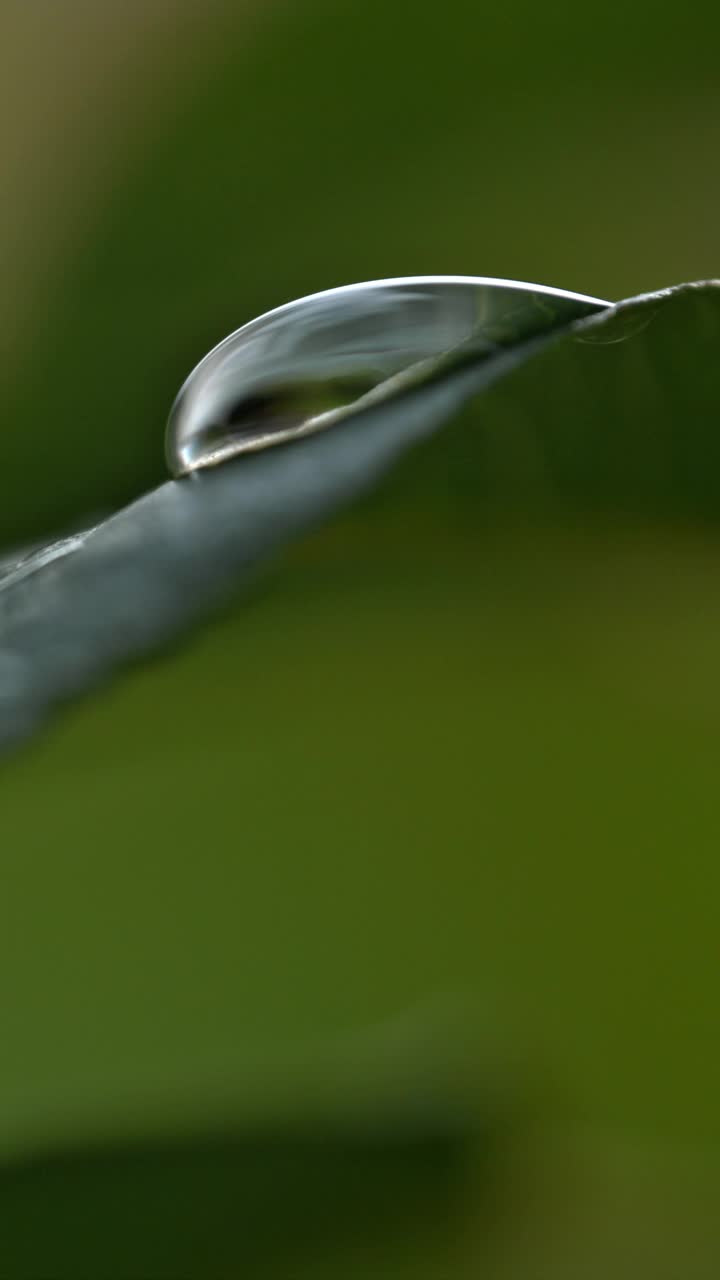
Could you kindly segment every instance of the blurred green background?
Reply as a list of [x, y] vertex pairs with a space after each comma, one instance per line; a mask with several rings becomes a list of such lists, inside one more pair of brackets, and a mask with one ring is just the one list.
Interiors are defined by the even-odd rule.
[[[1, 766], [0, 1149], [6, 1160], [5, 1274], [139, 1274], [238, 1274], [248, 1257], [243, 1185], [255, 1186], [255, 1156], [199, 1179], [182, 1200], [178, 1271], [162, 1213], [132, 1222], [116, 1272], [112, 1261], [127, 1209], [111, 1160], [78, 1187], [92, 1239], [81, 1244], [58, 1207], [58, 1182], [21, 1164], [24, 1154], [181, 1134], [329, 1126], [336, 1137], [373, 1097], [433, 1095], [414, 1120], [421, 1139], [439, 1107], [459, 1111], [470, 1157], [453, 1195], [440, 1159], [436, 1189], [379, 1153], [367, 1183], [386, 1178], [390, 1202], [411, 1204], [398, 1245], [375, 1224], [373, 1275], [716, 1277], [720, 1044], [717, 1001], [718, 807], [718, 496], [708, 459], [716, 449], [718, 378], [680, 314], [659, 365], [602, 400], [616, 361], [562, 389], [543, 366], [481, 400], [364, 501], [297, 546], [253, 591], [175, 649], [66, 711], [38, 741]], [[4, 209], [0, 220], [3, 474], [0, 548], [80, 525], [163, 480], [162, 425], [181, 379], [215, 341], [262, 310], [307, 292], [358, 279], [421, 273], [484, 274], [537, 281], [611, 298], [718, 273], [719, 133], [716, 6], [649, 5], [320, 2], [25, 4], [11, 0], [2, 15]], [[282, 1204], [301, 1192], [270, 1176], [252, 1266], [288, 1275], [288, 1247], [297, 1273], [351, 1275], [357, 1241], [319, 1225], [296, 1246]], [[555, 430], [572, 454], [561, 493], [531, 490], [518, 441]], [[168, 1171], [137, 1154], [134, 1195], [162, 1201]], [[681, 444], [683, 467], [657, 466], [653, 451], [670, 431]], [[448, 1196], [464, 1223], [424, 1240], [434, 1210], [445, 1223]], [[626, 469], [625, 426], [643, 446]], [[616, 443], [613, 466], [598, 466], [609, 434]], [[27, 1220], [51, 1225], [29, 1247]]]

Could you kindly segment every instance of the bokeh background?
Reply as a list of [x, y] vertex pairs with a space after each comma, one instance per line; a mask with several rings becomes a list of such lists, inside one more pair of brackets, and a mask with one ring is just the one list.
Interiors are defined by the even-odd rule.
[[[526, 429], [543, 380], [486, 397], [367, 500], [300, 544], [247, 596], [179, 646], [64, 712], [48, 733], [1, 768], [0, 1146], [14, 1230], [5, 1230], [6, 1270], [17, 1275], [137, 1275], [234, 1274], [252, 1254], [254, 1274], [338, 1274], [439, 1275], [712, 1277], [720, 1266], [717, 948], [718, 858], [718, 502], [701, 444], [716, 439], [716, 384], [706, 372], [702, 414], [676, 390], [674, 429], [697, 441], [676, 494], [672, 472], [652, 467], [653, 431], [644, 434], [651, 478], [634, 489], [617, 465], [563, 506], [531, 501], [511, 447], [493, 467], [478, 442]], [[125, 4], [6, 0], [0, 20], [2, 548], [80, 526], [163, 480], [163, 425], [176, 389], [198, 358], [233, 327], [289, 298], [353, 280], [421, 273], [485, 274], [547, 283], [612, 299], [718, 273], [718, 18], [715, 5], [406, 3], [304, 0], [126, 0]], [[309, 1141], [319, 1130], [344, 1154], [348, 1128], [386, 1135], [347, 1186], [344, 1203], [322, 1214], [336, 1176]], [[581, 384], [552, 404], [594, 457], [608, 428], [623, 433], [623, 396], [603, 419]], [[28, 1153], [70, 1152], [89, 1143], [105, 1162], [98, 1172], [33, 1176]], [[265, 1127], [301, 1143], [293, 1177], [266, 1172]], [[181, 1134], [191, 1152], [164, 1165], [148, 1152], [112, 1157], [119, 1142], [163, 1140]], [[416, 1148], [393, 1155], [397, 1115], [411, 1097]], [[401, 1231], [366, 1196], [372, 1185], [405, 1211]], [[232, 1158], [192, 1147], [218, 1131], [234, 1144]], [[628, 420], [662, 412], [630, 388]], [[94, 1228], [80, 1245], [73, 1224], [78, 1202]], [[311, 1182], [313, 1214], [289, 1214]]]

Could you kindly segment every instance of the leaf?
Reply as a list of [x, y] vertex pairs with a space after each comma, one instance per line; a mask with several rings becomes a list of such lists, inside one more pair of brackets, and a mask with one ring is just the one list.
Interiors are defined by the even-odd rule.
[[31, 732], [54, 703], [88, 688], [120, 661], [127, 661], [166, 641], [268, 556], [304, 530], [373, 485], [403, 452], [439, 427], [467, 399], [526, 360], [566, 327], [569, 319], [602, 308], [602, 304], [539, 294], [540, 304], [493, 333], [494, 345], [463, 349], [389, 379], [348, 408], [332, 413], [333, 425], [313, 437], [193, 475], [189, 480], [166, 484], [102, 524], [25, 556], [0, 578], [0, 744], [11, 744]]
[[[441, 365], [426, 383], [394, 382], [368, 398], [366, 407], [319, 436], [195, 476], [191, 482], [167, 484], [94, 529], [35, 553], [0, 577], [0, 744], [10, 745], [35, 730], [55, 703], [94, 685], [117, 665], [166, 643], [253, 572], [259, 562], [368, 488], [406, 451], [434, 431], [479, 390], [517, 370], [504, 392], [507, 422], [500, 413], [488, 442], [481, 436], [471, 445], [476, 455], [489, 450], [496, 473], [487, 477], [469, 468], [472, 502], [483, 492], [491, 506], [503, 501], [503, 482], [521, 486], [521, 500], [533, 507], [543, 492], [582, 505], [621, 501], [631, 511], [662, 501], [693, 512], [718, 508], [719, 436], [708, 428], [718, 405], [713, 360], [720, 333], [717, 285], [680, 286], [627, 302], [588, 320], [576, 322], [565, 339], [540, 357], [540, 351], [557, 333], [526, 339], [479, 363]], [[699, 450], [706, 454], [708, 465], [699, 465]], [[518, 367], [529, 360], [524, 377]]]

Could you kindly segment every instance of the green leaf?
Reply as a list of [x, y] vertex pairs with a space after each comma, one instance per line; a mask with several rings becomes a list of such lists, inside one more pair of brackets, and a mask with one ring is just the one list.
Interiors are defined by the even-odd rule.
[[[488, 438], [478, 425], [475, 440], [449, 443], [440, 474], [461, 466], [469, 482], [469, 501], [495, 505], [519, 499], [528, 507], [564, 498], [582, 509], [598, 505], [708, 513], [717, 505], [720, 446], [708, 426], [717, 402], [713, 357], [720, 335], [720, 290], [711, 284], [684, 286], [624, 303], [589, 319], [572, 322], [564, 341], [540, 357], [541, 350], [556, 343], [562, 327], [551, 311], [543, 320], [547, 330], [531, 336], [509, 332], [495, 354], [462, 352], [402, 379], [393, 379], [338, 416], [337, 424], [315, 437], [194, 476], [191, 482], [167, 484], [98, 527], [27, 557], [0, 577], [0, 693], [3, 709], [0, 743], [11, 744], [35, 729], [56, 702], [83, 691], [117, 665], [166, 643], [267, 557], [303, 531], [372, 486], [403, 453], [436, 430], [470, 397], [531, 361], [524, 378], [517, 374], [505, 391], [506, 415], [498, 414]], [[426, 498], [432, 501], [438, 476], [435, 459]]]
[[403, 453], [446, 421], [464, 401], [529, 358], [579, 318], [604, 308], [591, 300], [529, 291], [530, 303], [515, 302], [501, 328], [498, 319], [477, 346], [464, 345], [436, 359], [422, 362], [383, 382], [351, 404], [324, 416], [329, 425], [319, 434], [169, 483], [89, 531], [55, 542], [9, 563], [0, 582], [0, 701], [3, 708], [0, 745], [14, 743], [38, 726], [53, 704], [94, 684], [113, 666], [166, 642], [267, 556], [374, 484]]

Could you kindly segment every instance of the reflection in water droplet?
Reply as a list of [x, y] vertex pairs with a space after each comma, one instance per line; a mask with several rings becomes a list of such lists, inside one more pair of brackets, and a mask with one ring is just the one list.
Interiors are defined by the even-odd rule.
[[240, 453], [280, 443], [327, 427], [349, 414], [365, 394], [385, 383], [390, 395], [394, 376], [407, 371], [415, 383], [440, 376], [460, 360], [482, 361], [499, 349], [540, 334], [611, 305], [582, 295], [509, 281], [469, 277], [437, 276], [375, 281], [329, 290], [286, 304], [248, 323], [220, 343], [194, 368], [175, 401], [168, 424], [166, 449], [170, 469], [175, 476], [218, 463]]

